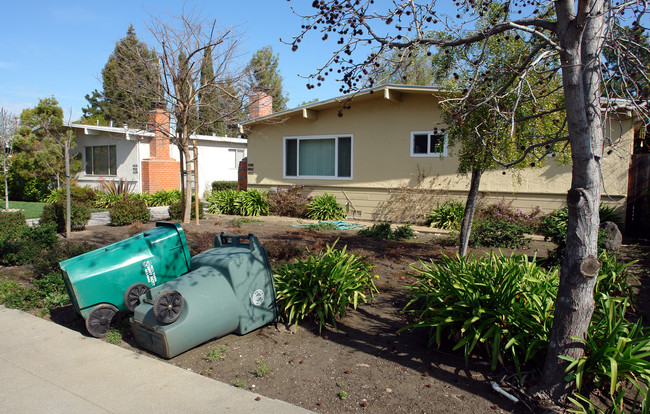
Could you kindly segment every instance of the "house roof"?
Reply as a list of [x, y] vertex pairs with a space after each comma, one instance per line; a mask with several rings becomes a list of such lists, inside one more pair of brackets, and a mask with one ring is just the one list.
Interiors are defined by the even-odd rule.
[[89, 125], [69, 123], [64, 125], [78, 130], [82, 129], [85, 135], [98, 135], [103, 134], [111, 136], [116, 135], [124, 135], [126, 139], [130, 139], [132, 137], [153, 137], [154, 133], [149, 131], [137, 129], [131, 129], [127, 127], [113, 127]]
[[337, 107], [346, 102], [381, 98], [395, 102], [399, 102], [403, 94], [428, 94], [432, 95], [446, 91], [446, 89], [438, 86], [425, 86], [387, 84], [361, 90], [357, 92], [337, 97], [300, 106], [295, 108], [248, 120], [240, 123], [240, 125], [245, 126], [261, 123], [280, 117], [288, 117], [298, 115], [308, 119], [317, 119], [318, 115], [318, 111]]
[[[154, 132], [144, 130], [125, 127], [114, 127], [90, 125], [69, 123], [64, 125], [78, 130], [82, 129], [85, 135], [98, 135], [102, 134], [111, 136], [122, 135], [127, 139], [142, 137], [154, 137]], [[246, 144], [247, 140], [242, 138], [224, 137], [208, 135], [192, 135], [191, 139], [196, 139], [200, 141], [205, 141], [238, 144]]]

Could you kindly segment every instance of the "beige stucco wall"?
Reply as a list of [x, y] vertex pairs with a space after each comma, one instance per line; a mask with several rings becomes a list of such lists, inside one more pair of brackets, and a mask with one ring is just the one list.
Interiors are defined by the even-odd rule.
[[[403, 94], [400, 102], [393, 102], [380, 98], [352, 103], [350, 110], [344, 110], [342, 118], [338, 116], [338, 107], [319, 111], [316, 120], [294, 116], [274, 124], [254, 124], [248, 132], [249, 187], [258, 188], [280, 187], [296, 184], [305, 186], [315, 194], [326, 192], [335, 194], [340, 202], [346, 204], [352, 217], [368, 219], [404, 219], [414, 215], [426, 214], [431, 207], [450, 198], [463, 199], [469, 187], [469, 177], [457, 175], [458, 159], [451, 147], [447, 157], [410, 157], [410, 131], [425, 131], [444, 127], [435, 97], [427, 94]], [[570, 186], [571, 165], [558, 165], [552, 158], [541, 168], [519, 171], [516, 176], [509, 172], [505, 176], [500, 170], [486, 173], [481, 182], [481, 192], [488, 201], [513, 200], [513, 206], [527, 210], [539, 205], [546, 210], [561, 207]], [[352, 179], [323, 180], [283, 178], [283, 136], [351, 135], [353, 139], [353, 162]], [[611, 122], [607, 133], [617, 144], [617, 151], [605, 156], [602, 163], [604, 181], [603, 202], [617, 206], [623, 206], [627, 187], [627, 177], [633, 134], [630, 119], [619, 122]]]

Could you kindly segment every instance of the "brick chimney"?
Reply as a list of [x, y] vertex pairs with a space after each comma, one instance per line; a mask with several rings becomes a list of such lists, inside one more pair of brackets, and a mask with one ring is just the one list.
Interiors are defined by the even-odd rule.
[[148, 122], [150, 129], [153, 129], [155, 135], [150, 142], [150, 158], [166, 159], [170, 158], [169, 146], [170, 144], [169, 138], [170, 118], [170, 114], [166, 110], [159, 108], [154, 108], [149, 113]]
[[249, 118], [252, 119], [269, 115], [273, 113], [272, 105], [273, 101], [271, 96], [267, 94], [267, 90], [263, 88], [259, 87], [254, 89], [249, 99]]
[[170, 125], [170, 114], [165, 109], [159, 108], [154, 108], [149, 113], [149, 126], [154, 132], [154, 136], [149, 143], [150, 153], [150, 157], [142, 160], [142, 165], [141, 169], [142, 177], [142, 193], [152, 193], [161, 190], [180, 189], [180, 167], [178, 161], [170, 157], [170, 141], [169, 137]]

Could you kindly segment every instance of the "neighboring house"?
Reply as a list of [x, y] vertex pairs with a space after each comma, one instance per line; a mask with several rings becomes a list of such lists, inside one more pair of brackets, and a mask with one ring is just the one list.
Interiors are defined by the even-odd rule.
[[[248, 136], [248, 187], [263, 189], [303, 185], [314, 194], [329, 193], [335, 195], [340, 203], [346, 206], [349, 218], [401, 221], [420, 221], [439, 203], [452, 199], [464, 200], [469, 188], [469, 177], [457, 174], [459, 160], [449, 145], [438, 102], [445, 93], [434, 87], [383, 85], [348, 96], [318, 102], [277, 113], [265, 113], [241, 124]], [[571, 180], [571, 165], [561, 165], [549, 158], [543, 167], [523, 170], [516, 177], [498, 170], [483, 174], [480, 191], [486, 202], [508, 201], [512, 206], [528, 211], [539, 205], [546, 211], [563, 206]], [[631, 113], [623, 112], [607, 123], [606, 134], [616, 144], [615, 151], [607, 151], [602, 162], [602, 173], [604, 178], [603, 203], [624, 208], [628, 184], [628, 171], [634, 133]], [[341, 109], [345, 103], [350, 109]]]
[[[115, 180], [124, 179], [130, 182], [135, 192], [142, 193], [151, 193], [159, 190], [172, 189], [180, 189], [180, 172], [179, 151], [175, 145], [170, 144], [169, 139], [158, 130], [148, 131], [115, 127], [109, 127], [75, 124], [70, 125], [77, 137], [77, 146], [73, 151], [81, 155], [82, 169], [76, 178], [80, 186], [100, 187], [102, 180]], [[246, 157], [247, 145], [246, 139], [197, 135], [199, 162], [199, 193], [201, 197], [210, 190], [212, 181], [237, 181], [237, 168], [242, 158]], [[169, 125], [169, 114], [161, 110], [154, 110], [150, 115], [150, 125]]]

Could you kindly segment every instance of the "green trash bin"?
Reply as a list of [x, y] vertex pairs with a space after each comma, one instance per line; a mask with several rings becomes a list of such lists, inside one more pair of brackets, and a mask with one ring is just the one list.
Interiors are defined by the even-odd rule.
[[278, 316], [272, 274], [266, 251], [259, 243], [257, 237], [251, 234], [244, 236], [230, 236], [222, 233], [215, 238], [215, 247], [191, 258], [191, 271], [180, 277], [152, 289], [143, 295], [130, 321], [135, 338], [142, 347], [166, 358], [171, 358], [211, 339], [233, 333], [243, 335], [276, 320]]
[[95, 337], [103, 337], [110, 326], [111, 321], [118, 311], [134, 310], [139, 302], [139, 297], [151, 288], [176, 278], [187, 272], [190, 266], [190, 255], [183, 229], [178, 223], [157, 222], [155, 227], [126, 239], [61, 262], [60, 265], [67, 290], [75, 309], [85, 319], [88, 332]]

